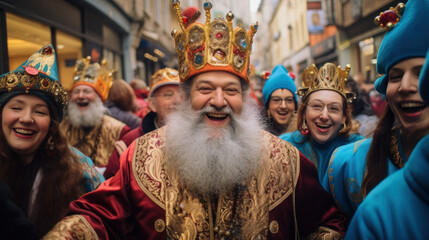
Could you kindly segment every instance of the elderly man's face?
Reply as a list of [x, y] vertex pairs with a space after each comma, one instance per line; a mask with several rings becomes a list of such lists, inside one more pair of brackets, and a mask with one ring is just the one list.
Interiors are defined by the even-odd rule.
[[181, 94], [179, 89], [179, 85], [171, 84], [173, 85], [167, 85], [163, 86], [156, 90], [152, 98], [150, 98], [148, 103], [151, 110], [157, 114], [157, 118], [158, 124], [163, 124], [166, 118], [171, 112], [175, 110], [177, 106], [184, 100]]
[[95, 99], [99, 97], [95, 90], [91, 87], [87, 85], [79, 85], [74, 88], [71, 92], [71, 101], [75, 102], [80, 110], [86, 110], [91, 103], [95, 101]]
[[243, 100], [243, 94], [240, 79], [235, 75], [227, 72], [219, 71], [214, 71], [210, 72], [202, 73], [194, 77], [190, 93], [190, 97], [192, 109], [196, 111], [200, 111], [204, 108], [209, 107], [207, 112], [205, 113], [204, 120], [208, 125], [215, 127], [222, 127], [226, 126], [230, 123], [231, 119], [229, 112], [231, 111], [235, 114], [240, 114], [242, 110]]

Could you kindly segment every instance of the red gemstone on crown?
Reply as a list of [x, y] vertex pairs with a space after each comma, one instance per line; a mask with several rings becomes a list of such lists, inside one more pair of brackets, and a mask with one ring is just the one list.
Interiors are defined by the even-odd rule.
[[379, 19], [380, 25], [384, 27], [387, 26], [388, 23], [396, 24], [398, 21], [398, 17], [397, 13], [393, 10], [387, 10], [380, 15]]
[[223, 36], [224, 35], [220, 32], [219, 31], [216, 35], [217, 40], [218, 39], [221, 39]]
[[184, 24], [187, 24], [188, 22], [188, 17], [184, 16], [182, 17], [183, 19]]

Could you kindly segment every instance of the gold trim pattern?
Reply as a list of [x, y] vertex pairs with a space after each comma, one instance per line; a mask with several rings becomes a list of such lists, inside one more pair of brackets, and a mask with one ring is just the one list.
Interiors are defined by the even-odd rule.
[[397, 138], [398, 135], [401, 136], [399, 127], [394, 127], [393, 129], [392, 127], [390, 138], [390, 149], [389, 147], [390, 152], [389, 156], [391, 157], [392, 163], [398, 167], [399, 168], [403, 168], [405, 163], [402, 158], [399, 151], [399, 141]]
[[[166, 233], [172, 239], [217, 239], [228, 235], [228, 232], [238, 221], [241, 227], [241, 239], [251, 239], [255, 236], [268, 236], [269, 228], [269, 212], [291, 195], [299, 177], [299, 151], [290, 144], [266, 132], [263, 133], [264, 144], [269, 151], [264, 153], [261, 165], [257, 172], [235, 196], [233, 192], [220, 194], [217, 201], [213, 202], [210, 196], [202, 196], [185, 188], [179, 179], [178, 173], [173, 169], [165, 168], [165, 156], [162, 150], [164, 146], [166, 127], [153, 131], [137, 139], [132, 164], [132, 171], [139, 186], [146, 195], [159, 206], [166, 211]], [[215, 210], [210, 207], [213, 203], [218, 204]]]
[[306, 239], [317, 240], [339, 240], [343, 239], [343, 238], [340, 233], [328, 228], [324, 227], [318, 227], [318, 229], [314, 232], [309, 235]]
[[83, 216], [79, 215], [72, 215], [63, 219], [53, 227], [54, 228], [41, 239], [46, 240], [70, 239], [72, 239], [99, 240], [98, 236], [87, 220]]

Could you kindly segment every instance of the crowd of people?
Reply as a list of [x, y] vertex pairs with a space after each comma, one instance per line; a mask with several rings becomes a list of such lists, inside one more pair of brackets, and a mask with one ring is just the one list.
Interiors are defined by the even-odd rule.
[[247, 30], [240, 26], [234, 29], [232, 22], [234, 15], [230, 12], [223, 18], [211, 19], [211, 2], [204, 2], [205, 18], [202, 24], [196, 21], [201, 14], [197, 8], [181, 13], [180, 1], [172, 1], [181, 29], [172, 31], [178, 58], [178, 69], [164, 68], [155, 72], [146, 84], [137, 78], [130, 84], [120, 79], [115, 79], [106, 61], [96, 63], [89, 57], [77, 60], [71, 89], [64, 89], [58, 76], [55, 48], [48, 44], [32, 55], [16, 69], [0, 76], [0, 239], [328, 239], [424, 239], [429, 236], [427, 225], [429, 218], [429, 153], [427, 149], [429, 129], [429, 34], [426, 14], [429, 10], [429, 1], [410, 0], [380, 14], [396, 14], [389, 23], [377, 21], [387, 31], [378, 51], [377, 70], [380, 75], [373, 86], [384, 103], [377, 102], [377, 109], [370, 101], [371, 89], [360, 80], [349, 77], [350, 65], [340, 66], [328, 62], [319, 67], [311, 65], [301, 73], [302, 86], [297, 86], [294, 74], [278, 64], [267, 77], [262, 92], [262, 105], [252, 93], [249, 72], [253, 38], [258, 29], [257, 23]]

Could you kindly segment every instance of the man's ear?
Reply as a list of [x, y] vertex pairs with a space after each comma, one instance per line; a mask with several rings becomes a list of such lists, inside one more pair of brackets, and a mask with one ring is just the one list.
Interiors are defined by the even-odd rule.
[[156, 113], [157, 112], [155, 100], [153, 98], [149, 98], [148, 102], [148, 106], [151, 111]]

